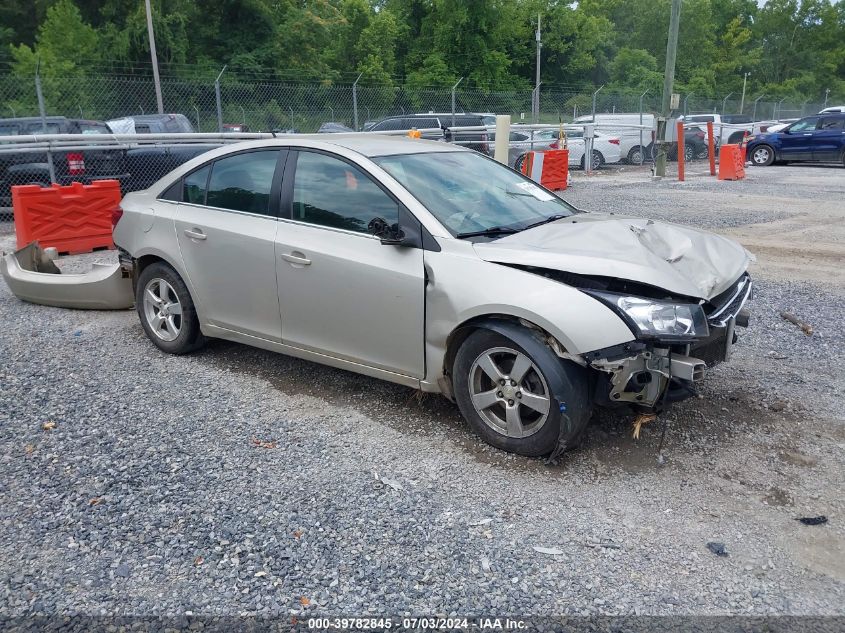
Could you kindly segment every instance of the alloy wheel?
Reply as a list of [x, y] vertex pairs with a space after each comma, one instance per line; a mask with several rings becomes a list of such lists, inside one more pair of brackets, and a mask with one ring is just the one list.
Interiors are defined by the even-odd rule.
[[171, 285], [166, 280], [159, 278], [152, 278], [145, 287], [143, 296], [144, 312], [147, 323], [154, 334], [159, 338], [165, 341], [173, 341], [178, 337], [182, 326], [182, 306], [178, 296]]
[[760, 165], [765, 165], [769, 161], [770, 155], [770, 151], [765, 147], [759, 147], [754, 151], [753, 156], [753, 160], [755, 164]]
[[476, 358], [470, 369], [469, 383], [471, 400], [474, 408], [486, 425], [500, 434], [513, 438], [523, 438], [534, 434], [542, 428], [549, 414], [551, 400], [546, 381], [537, 367], [527, 355], [517, 350], [505, 347], [496, 347], [485, 351]]

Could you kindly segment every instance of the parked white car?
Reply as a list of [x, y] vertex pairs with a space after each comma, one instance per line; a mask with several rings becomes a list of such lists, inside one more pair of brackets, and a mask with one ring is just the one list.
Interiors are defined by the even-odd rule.
[[[593, 170], [600, 168], [604, 164], [614, 164], [619, 162], [622, 156], [619, 137], [609, 136], [599, 132], [595, 132], [593, 142], [593, 160], [591, 166]], [[535, 131], [532, 144], [530, 137], [530, 133], [520, 132], [520, 134], [528, 136], [526, 140], [512, 144], [520, 149], [514, 164], [518, 165], [525, 153], [533, 148], [537, 150], [558, 149], [563, 147], [563, 143], [560, 138], [560, 130], [558, 128]], [[569, 166], [584, 168], [585, 141], [583, 129], [565, 129], [566, 146], [569, 151]]]
[[[656, 129], [656, 119], [653, 114], [647, 113], [596, 113], [594, 121], [601, 134], [619, 138], [621, 159], [633, 164], [639, 164], [648, 154], [648, 148], [653, 139], [653, 133]], [[586, 115], [575, 119], [573, 124], [588, 124], [593, 122], [593, 115]], [[646, 128], [640, 134], [640, 124]]]
[[477, 152], [446, 143], [384, 136], [335, 134], [282, 138], [234, 144], [210, 151], [182, 165], [147, 190], [125, 195], [113, 234], [122, 265], [131, 271], [140, 323], [152, 343], [165, 353], [184, 354], [201, 346], [208, 337], [226, 339], [315, 361], [454, 399], [471, 426], [486, 442], [505, 450], [536, 456], [577, 446], [595, 406], [629, 406], [639, 411], [659, 410], [669, 402], [691, 396], [709, 366], [727, 359], [735, 342], [734, 326], [748, 325], [743, 306], [751, 291], [748, 251], [731, 239], [693, 228], [643, 219], [581, 212], [526, 177]]

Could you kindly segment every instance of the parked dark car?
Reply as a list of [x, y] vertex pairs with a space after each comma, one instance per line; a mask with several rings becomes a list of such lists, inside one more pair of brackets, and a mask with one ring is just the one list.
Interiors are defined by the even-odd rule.
[[430, 113], [428, 114], [412, 114], [388, 117], [372, 124], [366, 131], [401, 131], [415, 129], [423, 130], [430, 129], [437, 129], [441, 132], [422, 132], [422, 137], [436, 140], [445, 139], [488, 155], [491, 151], [490, 134], [486, 131], [449, 131], [449, 127], [477, 127], [495, 125], [495, 117], [490, 115], [466, 113], [456, 113], [454, 117], [454, 126], [452, 124], [452, 114]]
[[845, 165], [845, 113], [826, 113], [802, 118], [778, 132], [758, 134], [752, 137], [747, 146], [747, 156], [754, 166], [767, 166], [777, 162], [803, 161], [814, 162], [836, 162]]
[[[695, 127], [691, 127], [684, 130], [684, 158], [686, 162], [696, 159], [704, 159], [708, 157], [709, 151], [705, 132], [701, 128]], [[677, 142], [668, 143], [667, 156], [668, 160], [677, 160], [678, 156], [678, 149]], [[657, 149], [653, 141], [645, 149], [647, 160], [653, 160], [657, 153]]]
[[192, 125], [186, 116], [182, 114], [151, 114], [149, 115], [132, 115], [113, 120], [108, 122], [109, 125], [114, 121], [124, 120], [128, 119], [133, 121], [136, 134], [158, 134], [181, 133], [194, 133], [195, 131]]
[[[113, 179], [120, 181], [123, 193], [145, 189], [175, 168], [200, 154], [220, 146], [220, 143], [199, 143], [140, 145], [123, 149], [92, 149], [57, 151], [52, 153], [57, 184], [68, 185], [74, 182], [88, 184], [94, 180]], [[47, 187], [50, 183], [50, 176], [46, 153], [4, 152], [0, 143], [0, 207], [11, 207], [11, 185], [36, 184]], [[109, 128], [104, 122], [52, 116], [46, 118], [48, 134], [112, 134]], [[0, 136], [29, 135], [43, 133], [43, 126], [40, 118], [0, 119]]]
[[326, 122], [321, 124], [316, 133], [350, 133], [355, 131], [344, 124], [337, 122]]
[[[91, 149], [79, 150], [74, 149], [52, 152], [56, 182], [65, 186], [75, 181], [87, 184], [96, 179], [115, 179], [124, 183], [128, 177], [124, 161], [124, 151], [120, 149]], [[50, 185], [50, 176], [47, 153], [3, 152], [3, 144], [0, 144], [0, 206], [8, 207], [11, 203], [11, 185], [27, 184]], [[104, 122], [54, 116], [46, 117], [46, 131], [41, 117], [0, 119], [0, 136], [11, 136], [41, 134], [111, 134], [110, 130]]]

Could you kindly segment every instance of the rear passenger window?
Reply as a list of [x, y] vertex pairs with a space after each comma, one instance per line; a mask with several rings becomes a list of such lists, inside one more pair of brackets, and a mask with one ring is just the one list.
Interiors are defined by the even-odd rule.
[[208, 179], [211, 167], [207, 166], [193, 172], [184, 178], [183, 201], [188, 203], [204, 205], [206, 202], [206, 195]]
[[845, 125], [845, 118], [824, 118], [819, 125], [819, 130], [841, 130]]
[[278, 149], [244, 153], [217, 160], [213, 164], [211, 177], [208, 184], [207, 205], [220, 208], [268, 215], [270, 194], [279, 153]]

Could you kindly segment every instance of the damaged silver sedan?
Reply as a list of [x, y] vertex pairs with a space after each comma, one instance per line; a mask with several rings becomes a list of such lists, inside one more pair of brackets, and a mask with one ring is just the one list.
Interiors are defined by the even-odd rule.
[[475, 152], [436, 142], [379, 136], [335, 135], [258, 141], [217, 149], [187, 163], [146, 191], [126, 195], [114, 234], [124, 265], [132, 268], [139, 319], [151, 341], [164, 352], [182, 354], [200, 347], [208, 337], [228, 339], [365, 374], [445, 396], [455, 401], [475, 431], [492, 446], [535, 457], [576, 445], [596, 406], [625, 406], [648, 413], [693, 394], [709, 367], [728, 358], [736, 340], [735, 327], [748, 325], [744, 305], [751, 292], [748, 251], [731, 240], [691, 228], [640, 219], [580, 212], [527, 178]]

